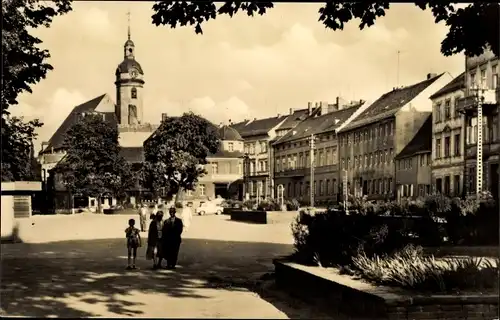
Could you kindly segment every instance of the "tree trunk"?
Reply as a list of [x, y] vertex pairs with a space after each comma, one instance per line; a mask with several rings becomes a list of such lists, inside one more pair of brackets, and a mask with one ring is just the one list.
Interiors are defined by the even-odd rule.
[[178, 203], [180, 198], [180, 194], [182, 189], [179, 187], [177, 192], [175, 196], [174, 206]]
[[102, 207], [101, 200], [101, 196], [97, 196], [97, 200], [96, 198], [97, 204], [97, 212], [98, 214], [102, 213]]

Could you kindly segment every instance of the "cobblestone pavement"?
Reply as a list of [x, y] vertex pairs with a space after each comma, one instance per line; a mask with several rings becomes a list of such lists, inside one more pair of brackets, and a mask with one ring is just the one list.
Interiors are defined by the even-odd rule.
[[212, 216], [194, 217], [192, 225], [182, 241], [178, 270], [151, 270], [151, 262], [144, 260], [145, 248], [140, 249], [138, 263], [140, 270], [126, 271], [126, 251], [123, 234], [129, 216], [60, 216], [31, 218], [29, 232], [23, 229], [25, 243], [13, 244], [2, 244], [1, 293], [1, 315], [51, 317], [115, 317], [234, 318], [329, 318], [301, 302], [295, 301], [275, 290], [267, 290], [264, 295], [257, 284], [262, 275], [272, 271], [272, 258], [290, 253], [292, 249], [289, 223], [293, 217], [272, 225], [254, 225], [230, 221], [224, 216]]

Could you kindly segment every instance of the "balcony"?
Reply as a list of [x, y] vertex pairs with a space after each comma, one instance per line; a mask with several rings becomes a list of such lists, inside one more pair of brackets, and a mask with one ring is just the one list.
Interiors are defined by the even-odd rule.
[[299, 177], [304, 177], [306, 174], [307, 170], [310, 170], [310, 168], [298, 168], [296, 169], [287, 169], [283, 171], [275, 172], [275, 177], [279, 177], [283, 178], [290, 177], [288, 178]]
[[[473, 116], [477, 111], [478, 98], [474, 95], [470, 95], [459, 99], [457, 107], [457, 111], [469, 115]], [[483, 111], [487, 112], [493, 109], [498, 106], [498, 101], [500, 101], [500, 87], [495, 90], [485, 90], [484, 96]]]
[[[490, 143], [483, 143], [483, 159], [486, 160], [491, 156], [494, 155], [498, 155], [500, 151], [500, 140], [499, 142], [498, 140]], [[466, 148], [466, 158], [469, 159], [474, 159], [476, 158], [477, 146], [476, 144], [468, 144]]]

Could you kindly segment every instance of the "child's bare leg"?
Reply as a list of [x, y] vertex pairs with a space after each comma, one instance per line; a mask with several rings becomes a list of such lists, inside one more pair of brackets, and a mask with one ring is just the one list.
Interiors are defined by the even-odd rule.
[[131, 265], [131, 261], [132, 249], [129, 245], [128, 250], [128, 264], [129, 268]]
[[135, 267], [136, 261], [137, 251], [137, 247], [133, 247], [132, 249], [133, 257], [133, 267]]

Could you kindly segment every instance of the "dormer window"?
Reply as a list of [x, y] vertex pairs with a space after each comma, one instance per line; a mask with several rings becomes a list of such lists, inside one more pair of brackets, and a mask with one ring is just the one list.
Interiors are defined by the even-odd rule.
[[234, 150], [234, 144], [233, 142], [229, 142], [228, 145], [228, 150], [229, 152], [233, 152]]

